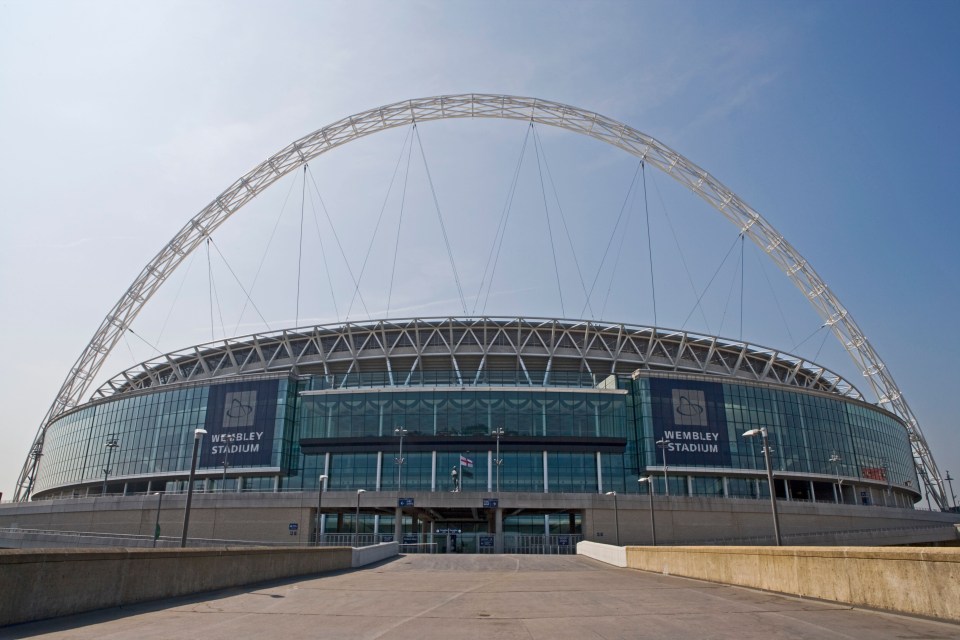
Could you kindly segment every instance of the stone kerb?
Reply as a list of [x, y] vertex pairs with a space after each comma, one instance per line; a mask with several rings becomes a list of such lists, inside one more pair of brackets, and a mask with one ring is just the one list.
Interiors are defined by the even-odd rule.
[[778, 592], [955, 621], [960, 621], [960, 548], [813, 547], [627, 547], [627, 567]]

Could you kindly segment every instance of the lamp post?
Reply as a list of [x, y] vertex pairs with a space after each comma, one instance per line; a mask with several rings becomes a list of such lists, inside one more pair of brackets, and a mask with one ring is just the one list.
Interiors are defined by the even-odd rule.
[[361, 494], [367, 491], [364, 489], [357, 489], [357, 498], [355, 518], [354, 537], [354, 542], [353, 546], [358, 548], [359, 534], [359, 526], [360, 504], [360, 498]]
[[662, 450], [664, 479], [665, 483], [665, 494], [668, 498], [670, 494], [668, 479], [667, 452], [668, 447], [671, 443], [671, 441], [665, 438], [656, 441], [656, 445]]
[[842, 459], [840, 455], [835, 452], [830, 457], [829, 461], [834, 464], [837, 478], [837, 483], [838, 503], [844, 503], [842, 488], [842, 481], [840, 475], [840, 463]]
[[316, 545], [319, 546], [322, 544], [321, 514], [322, 502], [322, 494], [324, 490], [325, 484], [328, 479], [328, 475], [320, 475], [318, 481], [318, 503], [316, 527]]
[[505, 433], [503, 427], [499, 427], [492, 432], [496, 439], [496, 455], [493, 463], [496, 465], [496, 491], [499, 496], [500, 490], [500, 476], [501, 466], [503, 461], [500, 457], [500, 439]]
[[204, 429], [199, 428], [195, 430], [194, 446], [193, 447], [191, 468], [188, 481], [188, 490], [183, 523], [180, 548], [186, 547], [190, 514], [192, 499], [199, 446], [203, 436], [208, 432]]
[[[223, 472], [221, 488], [221, 492], [226, 492], [227, 470], [229, 466], [228, 459], [229, 449], [230, 445], [228, 444], [224, 449], [223, 468]], [[225, 434], [221, 437], [229, 442], [233, 442], [236, 434]]]
[[653, 477], [648, 475], [638, 478], [638, 486], [645, 483], [648, 484], [649, 509], [650, 515], [650, 525], [652, 541], [652, 546], [656, 546], [655, 515], [653, 499], [654, 487]]
[[617, 495], [616, 491], [611, 491], [604, 494], [613, 496], [615, 512], [616, 545], [620, 547], [620, 537], [618, 511]]
[[398, 497], [402, 489], [402, 466], [404, 462], [403, 453], [403, 437], [407, 434], [407, 430], [404, 427], [400, 426], [394, 429], [395, 434], [399, 435], [399, 457], [395, 459], [398, 466]]
[[108, 476], [111, 472], [112, 456], [115, 449], [119, 448], [119, 444], [117, 438], [111, 434], [105, 445], [104, 445], [108, 452], [108, 459], [106, 467], [103, 469], [104, 479], [101, 495], [106, 495], [107, 491]]
[[158, 492], [155, 494], [159, 496], [158, 501], [158, 505], [155, 526], [153, 545], [154, 548], [156, 548], [158, 540], [160, 536], [160, 517], [162, 505], [163, 492]]
[[777, 546], [782, 546], [774, 483], [771, 463], [767, 429], [763, 428], [752, 429], [743, 433], [743, 437], [754, 437], [758, 435], [762, 435], [763, 450], [769, 489], [774, 527], [775, 542]]

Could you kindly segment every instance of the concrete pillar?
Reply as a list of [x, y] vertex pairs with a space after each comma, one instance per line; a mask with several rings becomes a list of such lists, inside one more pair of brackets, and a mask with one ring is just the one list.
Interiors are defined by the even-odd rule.
[[487, 460], [487, 491], [489, 492], [493, 491], [493, 451], [488, 451]]
[[376, 477], [375, 490], [380, 492], [382, 484], [382, 476], [383, 456], [383, 452], [379, 451], [377, 454], [377, 460]]
[[596, 472], [598, 487], [598, 493], [602, 495], [604, 493], [602, 471], [602, 465], [601, 454], [598, 450], [596, 453]]
[[402, 527], [403, 519], [403, 513], [402, 509], [398, 506], [395, 510], [395, 522], [394, 531], [395, 541], [400, 542], [402, 541], [402, 535], [403, 531]]
[[431, 473], [431, 492], [436, 492], [436, 479], [437, 457], [437, 452], [433, 450], [432, 454]]
[[548, 454], [547, 450], [542, 452], [543, 468], [543, 492], [548, 494], [549, 490], [549, 485], [548, 462]]

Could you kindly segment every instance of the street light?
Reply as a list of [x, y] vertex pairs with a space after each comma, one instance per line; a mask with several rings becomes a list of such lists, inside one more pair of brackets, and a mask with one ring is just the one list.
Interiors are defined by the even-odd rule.
[[617, 493], [614, 491], [609, 491], [604, 495], [612, 495], [614, 500], [615, 514], [616, 541], [617, 546], [620, 546], [620, 540], [619, 521], [618, 514]]
[[119, 448], [119, 444], [117, 438], [111, 434], [104, 446], [108, 451], [108, 459], [106, 467], [103, 469], [104, 477], [104, 481], [101, 495], [106, 495], [107, 491], [107, 487], [108, 477], [111, 472], [112, 455], [113, 455], [115, 449]]
[[159, 495], [158, 501], [158, 505], [155, 526], [153, 545], [154, 548], [156, 548], [158, 540], [160, 536], [160, 517], [162, 504], [163, 492], [158, 492], [154, 495]]
[[[229, 444], [224, 447], [223, 470], [221, 492], [226, 492], [227, 470], [229, 466], [228, 457], [230, 445]], [[235, 439], [235, 434], [223, 434], [221, 439], [232, 443]]]
[[774, 526], [775, 541], [777, 546], [782, 545], [780, 532], [775, 490], [769, 449], [767, 429], [765, 427], [748, 430], [741, 435], [744, 437], [754, 437], [758, 435], [762, 435], [763, 450], [768, 482]]
[[359, 534], [359, 525], [360, 503], [360, 498], [361, 494], [367, 491], [364, 489], [357, 489], [357, 498], [355, 520], [354, 542], [353, 546], [358, 548]]
[[653, 477], [648, 475], [638, 478], [638, 486], [645, 483], [648, 484], [649, 509], [650, 515], [650, 525], [652, 541], [652, 546], [656, 546], [655, 515], [653, 499], [654, 487]]
[[670, 494], [669, 490], [668, 477], [667, 473], [668, 470], [666, 453], [671, 441], [665, 438], [663, 438], [655, 442], [657, 446], [662, 449], [664, 479], [665, 483], [665, 494], [668, 498]]
[[317, 546], [322, 545], [321, 513], [322, 503], [322, 494], [324, 490], [325, 483], [328, 479], [328, 475], [320, 475], [318, 485], [318, 507], [317, 512], [316, 535]]
[[186, 545], [194, 484], [194, 480], [197, 462], [198, 452], [202, 438], [207, 432], [205, 429], [199, 428], [195, 430], [195, 437], [192, 455], [192, 459], [191, 468], [188, 481], [188, 490], [184, 516], [180, 547], [184, 548]]
[[402, 466], [404, 462], [403, 453], [403, 438], [408, 433], [406, 429], [401, 426], [394, 429], [395, 434], [399, 435], [400, 442], [399, 449], [399, 457], [395, 459], [398, 466], [398, 496], [402, 490]]
[[840, 475], [840, 463], [842, 459], [840, 455], [835, 452], [830, 456], [829, 462], [834, 463], [837, 479], [838, 503], [844, 503], [842, 487], [842, 481]]
[[492, 432], [496, 439], [496, 455], [493, 463], [496, 465], [496, 491], [499, 496], [500, 490], [500, 478], [501, 466], [503, 461], [500, 457], [500, 439], [505, 433], [504, 428], [500, 427]]

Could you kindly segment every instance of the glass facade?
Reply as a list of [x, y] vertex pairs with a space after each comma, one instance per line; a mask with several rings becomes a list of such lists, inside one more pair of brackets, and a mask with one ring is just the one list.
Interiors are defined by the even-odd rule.
[[[663, 469], [666, 464], [670, 495], [762, 499], [767, 491], [761, 442], [741, 435], [752, 429], [766, 428], [773, 452], [772, 461], [786, 499], [838, 499], [830, 478], [851, 479], [916, 498], [917, 480], [905, 428], [895, 417], [875, 407], [847, 399], [792, 388], [676, 376], [598, 378], [593, 375], [487, 371], [470, 385], [449, 372], [420, 372], [415, 381], [380, 372], [336, 376], [268, 377], [170, 389], [98, 401], [66, 414], [49, 428], [34, 493], [39, 497], [99, 493], [105, 476], [110, 493], [183, 488], [190, 466], [195, 429], [205, 428], [197, 470], [206, 490], [253, 491], [316, 490], [320, 474], [327, 474], [329, 490], [397, 491], [443, 491], [584, 493], [645, 491], [636, 479], [652, 474], [656, 493], [666, 492]], [[397, 429], [405, 429], [402, 457]], [[495, 431], [501, 429], [498, 464]]]

